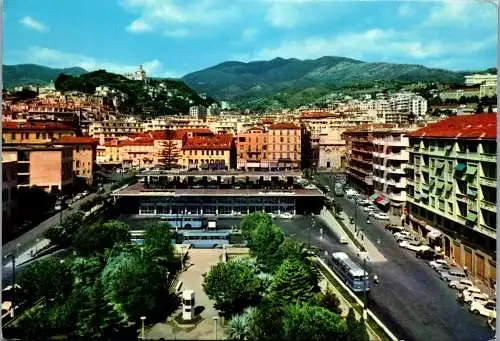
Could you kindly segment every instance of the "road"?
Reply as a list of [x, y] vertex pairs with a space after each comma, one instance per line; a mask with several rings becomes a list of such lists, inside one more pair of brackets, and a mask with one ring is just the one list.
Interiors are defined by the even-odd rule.
[[[5, 258], [5, 256], [14, 253], [21, 255], [26, 255], [34, 248], [38, 238], [40, 244], [43, 239], [43, 235], [50, 227], [58, 225], [60, 221], [60, 213], [58, 213], [49, 218], [17, 238], [2, 246], [2, 256], [4, 268], [10, 266], [10, 260]], [[90, 200], [99, 195], [95, 193], [92, 193], [87, 196], [72, 204], [72, 210], [67, 209], [62, 212], [63, 221], [68, 216], [77, 211], [81, 204]], [[105, 187], [105, 193], [109, 193], [112, 184], [107, 184]]]
[[[382, 228], [385, 223], [372, 220], [372, 224], [366, 224], [367, 215], [358, 208], [356, 225], [363, 229], [365, 237], [373, 243], [378, 243], [377, 247], [388, 262], [372, 264], [371, 269], [380, 279], [380, 284], [371, 291], [370, 309], [374, 311], [393, 328], [395, 333], [407, 341], [445, 341], [449, 340], [480, 341], [488, 340], [490, 336], [484, 318], [471, 314], [457, 302], [457, 292], [449, 288], [425, 262], [416, 258], [413, 252], [399, 247], [395, 242], [392, 234]], [[349, 216], [354, 216], [355, 205], [345, 197], [336, 197], [337, 201]]]

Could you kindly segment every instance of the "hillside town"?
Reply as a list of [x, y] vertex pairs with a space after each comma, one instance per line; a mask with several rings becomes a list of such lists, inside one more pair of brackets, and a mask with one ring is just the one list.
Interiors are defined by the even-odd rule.
[[[313, 222], [313, 228], [327, 224], [315, 230], [314, 249], [330, 253], [326, 243], [342, 246], [346, 237], [359, 258], [360, 251], [375, 260], [380, 256], [381, 235], [392, 228], [406, 229], [400, 245], [426, 245], [446, 267], [465, 271], [464, 278], [491, 295], [496, 289], [496, 105], [482, 105], [482, 99], [496, 96], [497, 75], [478, 74], [464, 77], [463, 87], [434, 89], [425, 94], [411, 90], [345, 95], [339, 92], [323, 103], [276, 111], [258, 112], [237, 108], [228, 101], [220, 101], [208, 106], [191, 106], [187, 112], [164, 116], [156, 113], [129, 115], [119, 111], [127, 96], [105, 85], [97, 87], [94, 94], [57, 91], [54, 86], [26, 86], [4, 92], [2, 107], [3, 234], [12, 244], [35, 255], [52, 241], [44, 235], [36, 238], [35, 249], [16, 241], [51, 215], [61, 227], [79, 200], [90, 194], [111, 198], [121, 216], [167, 220], [184, 239], [182, 243], [201, 248], [213, 244], [228, 249], [234, 226], [219, 227], [209, 236], [196, 231], [195, 219], [209, 219], [203, 227], [207, 231], [224, 221], [263, 212], [282, 220], [299, 221], [306, 233], [300, 237], [311, 246], [310, 216], [326, 216], [322, 223]], [[135, 73], [124, 76], [148, 87], [146, 72], [140, 66]], [[398, 305], [384, 306], [374, 292], [373, 300], [393, 317]], [[331, 237], [326, 233], [328, 223], [339, 230]], [[144, 242], [144, 231], [136, 233], [134, 240]], [[27, 91], [35, 93], [33, 98], [21, 98], [20, 94]], [[418, 335], [418, 326], [409, 324], [412, 335]], [[367, 232], [377, 226], [381, 223], [380, 232]], [[406, 247], [419, 253], [428, 249]], [[110, 178], [116, 184], [110, 189]], [[35, 212], [38, 201], [42, 208]], [[185, 337], [197, 337], [186, 332]], [[157, 91], [153, 85], [148, 91]], [[189, 304], [190, 297], [182, 299]]]

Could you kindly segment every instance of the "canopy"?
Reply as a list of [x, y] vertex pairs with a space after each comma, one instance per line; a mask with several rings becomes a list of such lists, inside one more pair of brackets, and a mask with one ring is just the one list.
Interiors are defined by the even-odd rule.
[[453, 185], [448, 183], [448, 184], [445, 185], [445, 189], [447, 192], [452, 190], [453, 186]]
[[432, 178], [429, 183], [429, 187], [430, 187], [434, 186], [435, 182], [434, 178], [433, 180]]
[[436, 189], [438, 190], [442, 190], [444, 186], [444, 183], [440, 182], [436, 185]]
[[385, 205], [384, 206], [389, 204], [390, 202], [390, 200], [386, 199], [384, 199], [378, 203], [381, 205]]
[[377, 203], [379, 203], [383, 201], [384, 199], [384, 197], [383, 196], [379, 196], [375, 201]]
[[467, 166], [465, 165], [467, 164], [462, 163], [458, 163], [455, 168], [457, 170], [455, 171], [461, 172], [465, 170]]
[[469, 175], [475, 175], [477, 171], [477, 166], [475, 165], [469, 165], [467, 168], [466, 174]]
[[445, 163], [443, 162], [445, 161], [438, 161], [436, 162], [436, 166], [435, 168], [439, 169], [443, 168]]
[[378, 194], [374, 194], [369, 197], [373, 200], [375, 200], [380, 196]]
[[422, 193], [421, 196], [421, 198], [427, 200], [428, 198], [428, 194], [424, 193]]
[[469, 212], [467, 216], [467, 219], [474, 222], [477, 220], [477, 214], [473, 212]]
[[467, 191], [467, 195], [473, 197], [474, 199], [477, 195], [477, 191], [472, 189], [468, 189]]

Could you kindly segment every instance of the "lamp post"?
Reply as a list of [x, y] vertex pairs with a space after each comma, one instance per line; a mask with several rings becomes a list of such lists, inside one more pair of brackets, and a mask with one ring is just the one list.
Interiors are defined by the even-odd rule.
[[61, 207], [60, 212], [60, 225], [62, 226], [63, 217], [64, 203], [64, 195], [61, 194], [59, 197], [60, 203], [60, 209]]
[[141, 321], [141, 339], [143, 340], [145, 339], [144, 332], [144, 322], [146, 318], [146, 316], [142, 316], [140, 317]]
[[20, 243], [17, 243], [16, 248], [16, 258], [19, 258], [19, 249], [21, 245]]
[[40, 240], [39, 238], [36, 238], [35, 245], [35, 257], [38, 251], [38, 244]]
[[213, 317], [215, 328], [215, 340], [219, 339], [218, 338], [217, 335], [218, 321], [218, 317], [216, 316]]

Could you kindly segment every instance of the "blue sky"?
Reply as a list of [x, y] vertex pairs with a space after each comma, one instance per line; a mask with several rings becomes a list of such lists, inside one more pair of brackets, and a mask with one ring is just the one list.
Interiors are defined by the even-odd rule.
[[230, 60], [268, 60], [276, 57], [310, 59], [327, 55], [348, 57], [370, 62], [381, 61], [400, 63], [412, 63], [455, 70], [480, 70], [496, 65], [497, 37], [497, 20], [495, 6], [477, 1], [384, 1], [285, 0], [15, 0], [5, 0], [4, 5], [4, 64], [34, 63], [54, 67], [81, 66], [88, 70], [103, 68], [113, 72], [132, 72], [140, 63], [150, 75], [161, 77], [176, 77]]

